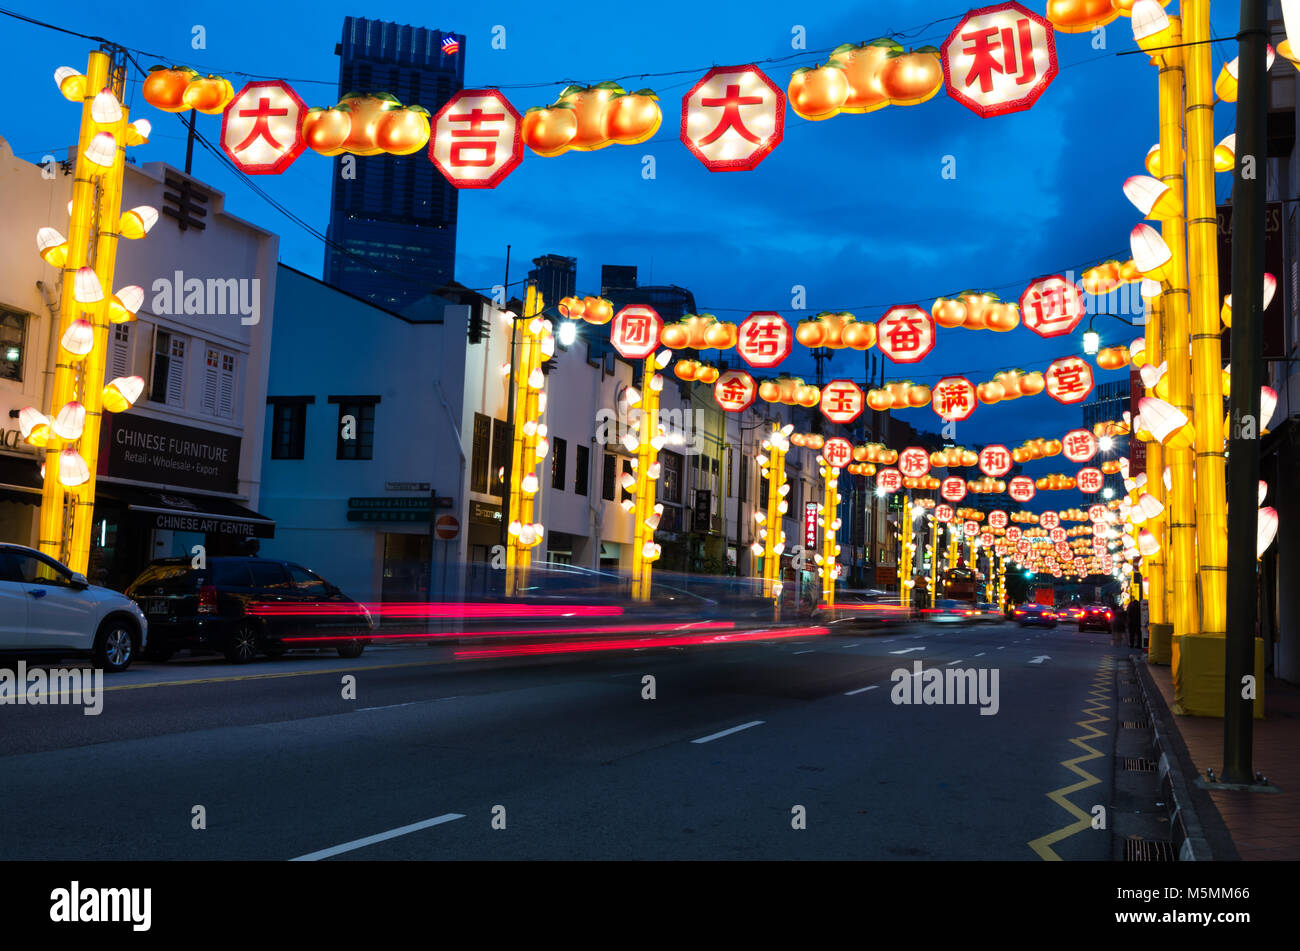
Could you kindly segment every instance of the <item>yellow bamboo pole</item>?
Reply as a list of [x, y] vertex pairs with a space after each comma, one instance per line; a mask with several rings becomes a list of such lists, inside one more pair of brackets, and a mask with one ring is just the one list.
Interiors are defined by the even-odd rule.
[[835, 606], [835, 585], [834, 568], [838, 561], [837, 548], [837, 535], [834, 525], [839, 502], [837, 489], [839, 469], [823, 461], [824, 483], [824, 497], [822, 518], [823, 524], [822, 584], [822, 601], [829, 609]]
[[899, 573], [900, 601], [903, 606], [910, 606], [912, 602], [911, 593], [912, 569], [912, 562], [911, 551], [913, 522], [910, 495], [905, 495], [899, 534], [900, 540]]
[[1186, 45], [1185, 53], [1187, 90], [1186, 123], [1187, 151], [1187, 233], [1190, 270], [1193, 422], [1196, 430], [1195, 455], [1197, 527], [1196, 532], [1200, 606], [1199, 634], [1221, 637], [1226, 634], [1227, 529], [1221, 347], [1217, 249], [1217, 223], [1214, 182], [1213, 76], [1211, 70], [1210, 0], [1185, 0], [1182, 8]]
[[[60, 342], [71, 323], [82, 315], [83, 307], [74, 299], [74, 283], [78, 270], [93, 263], [91, 247], [95, 236], [95, 180], [99, 175], [99, 169], [85, 157], [86, 150], [99, 128], [91, 114], [92, 101], [108, 82], [110, 58], [100, 50], [89, 53], [74, 174], [72, 204], [68, 233], [68, 253], [63, 269], [59, 321], [49, 345], [60, 349], [56, 364], [49, 412], [53, 415], [74, 396], [79, 368], [60, 347]], [[39, 525], [38, 546], [42, 552], [66, 562], [70, 560], [72, 538], [69, 523], [75, 513], [76, 501], [59, 480], [59, 454], [64, 445], [52, 432], [45, 447], [45, 469]]]
[[[1148, 611], [1150, 624], [1166, 624], [1168, 616], [1168, 600], [1166, 590], [1166, 558], [1168, 512], [1162, 512], [1158, 518], [1148, 521], [1147, 527], [1155, 536], [1161, 548], [1156, 554], [1143, 559], [1148, 585]], [[1146, 314], [1145, 353], [1148, 360], [1153, 366], [1159, 366], [1165, 359], [1160, 297], [1149, 300]], [[1154, 439], [1146, 444], [1146, 491], [1162, 504], [1167, 503], [1163, 480], [1164, 464], [1163, 447]]]
[[[1184, 76], [1180, 23], [1178, 17], [1170, 17], [1171, 33], [1167, 48], [1156, 53], [1159, 70], [1160, 149], [1159, 154], [1160, 178], [1177, 195], [1177, 215], [1161, 220], [1162, 236], [1172, 255], [1161, 305], [1170, 403], [1192, 419], [1189, 300], [1185, 239], [1183, 162]], [[1170, 605], [1175, 637], [1198, 633], [1199, 617], [1196, 583], [1196, 507], [1193, 478], [1193, 456], [1192, 449], [1173, 445], [1166, 448], [1165, 461], [1172, 471], [1168, 526], [1169, 550], [1168, 563], [1171, 591]], [[1178, 657], [1176, 649], [1173, 656], [1173, 678], [1178, 680]]]

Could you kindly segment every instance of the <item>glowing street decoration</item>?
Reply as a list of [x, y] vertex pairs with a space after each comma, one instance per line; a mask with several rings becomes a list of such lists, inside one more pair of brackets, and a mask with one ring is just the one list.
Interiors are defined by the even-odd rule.
[[930, 461], [929, 454], [925, 449], [918, 447], [908, 447], [900, 453], [898, 465], [898, 469], [905, 477], [918, 478], [927, 474], [930, 469]]
[[736, 346], [737, 354], [751, 367], [765, 369], [777, 366], [791, 354], [794, 341], [794, 331], [779, 313], [771, 312], [754, 312], [740, 324]]
[[755, 65], [737, 67], [714, 67], [683, 96], [680, 138], [693, 155], [713, 172], [753, 170], [783, 139], [786, 95]]
[[757, 397], [757, 384], [751, 375], [746, 372], [738, 370], [729, 370], [722, 373], [714, 385], [714, 395], [716, 401], [722, 409], [728, 412], [742, 412], [753, 404]]
[[1038, 520], [1040, 526], [1047, 529], [1051, 529], [1059, 527], [1061, 523], [1059, 513], [1051, 511], [1047, 511], [1040, 514]]
[[226, 106], [223, 112], [220, 140], [221, 148], [244, 174], [279, 174], [289, 167], [306, 146], [301, 127], [308, 108], [287, 83], [281, 80], [248, 82]]
[[851, 462], [853, 457], [853, 446], [850, 441], [842, 437], [831, 437], [825, 441], [821, 451], [821, 455], [829, 465], [835, 468], [843, 468]]
[[1092, 390], [1094, 381], [1091, 366], [1087, 361], [1076, 355], [1055, 360], [1050, 364], [1045, 373], [1046, 389], [1049, 395], [1063, 404], [1074, 404], [1083, 401]]
[[1009, 473], [1013, 465], [1013, 461], [1011, 453], [1006, 446], [995, 444], [986, 447], [980, 451], [978, 464], [981, 471], [991, 478], [999, 478]]
[[1076, 477], [1077, 486], [1080, 492], [1093, 494], [1100, 492], [1103, 487], [1104, 481], [1103, 473], [1097, 468], [1088, 467], [1079, 470]]
[[978, 522], [974, 520], [966, 520], [963, 524], [963, 534], [968, 538], [972, 538], [980, 533], [980, 527]]
[[943, 498], [950, 502], [958, 502], [965, 498], [967, 491], [966, 481], [959, 477], [950, 477], [942, 480], [940, 492]]
[[1054, 337], [1072, 333], [1085, 314], [1085, 304], [1082, 292], [1078, 286], [1059, 275], [1038, 279], [1029, 285], [1020, 298], [1023, 325], [1042, 337]]
[[877, 346], [893, 363], [917, 363], [933, 350], [937, 338], [936, 323], [930, 312], [916, 306], [893, 306], [876, 322], [877, 336]]
[[432, 119], [428, 151], [429, 159], [455, 188], [496, 188], [523, 160], [522, 117], [498, 90], [470, 90], [458, 91]]
[[820, 405], [822, 413], [831, 421], [840, 424], [849, 424], [858, 418], [865, 407], [865, 396], [862, 390], [852, 381], [840, 379], [830, 382], [822, 389]]
[[1091, 520], [1095, 523], [1100, 523], [1106, 521], [1109, 516], [1109, 511], [1106, 506], [1099, 504], [1093, 504], [1088, 510], [1088, 514]]
[[1044, 18], [1014, 2], [972, 10], [961, 20], [941, 47], [944, 76], [949, 95], [982, 117], [986, 118], [1029, 109], [1057, 75], [1058, 67], [1052, 27]]
[[1014, 543], [1018, 542], [1022, 538], [1023, 530], [1018, 526], [1011, 526], [1006, 529], [1005, 536], [1008, 541]]
[[1033, 498], [1036, 492], [1035, 483], [1030, 477], [1018, 476], [1009, 481], [1007, 492], [1012, 499], [1019, 502], [1026, 502]]
[[652, 354], [658, 345], [663, 326], [663, 320], [654, 309], [645, 305], [634, 304], [623, 307], [614, 316], [610, 325], [610, 337], [612, 345], [625, 359], [632, 360], [644, 359]]
[[949, 523], [954, 519], [955, 512], [952, 506], [945, 503], [936, 506], [934, 510], [934, 515], [937, 521], [944, 523]]
[[990, 528], [995, 529], [1003, 529], [1007, 528], [1009, 518], [1007, 512], [1002, 510], [995, 510], [988, 514], [987, 521]]
[[964, 421], [970, 417], [978, 404], [976, 388], [970, 381], [963, 377], [945, 377], [937, 382], [932, 390], [931, 406], [935, 413], [947, 421]]
[[897, 492], [903, 486], [903, 478], [902, 474], [899, 470], [891, 468], [887, 468], [879, 471], [876, 477], [877, 486], [889, 493]]
[[1072, 462], [1084, 463], [1092, 459], [1098, 451], [1098, 440], [1095, 434], [1088, 430], [1078, 429], [1067, 433], [1062, 441], [1062, 454]]

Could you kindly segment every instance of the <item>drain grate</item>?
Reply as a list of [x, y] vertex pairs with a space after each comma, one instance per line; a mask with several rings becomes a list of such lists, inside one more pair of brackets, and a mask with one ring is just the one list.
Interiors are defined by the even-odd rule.
[[1122, 769], [1126, 771], [1154, 772], [1157, 765], [1155, 761], [1149, 759], [1137, 757], [1125, 757], [1122, 761]]
[[1151, 722], [1148, 720], [1128, 720], [1124, 721], [1121, 721], [1120, 726], [1127, 729], [1145, 729], [1151, 727]]
[[1124, 860], [1130, 862], [1171, 862], [1176, 861], [1176, 854], [1171, 842], [1145, 839], [1139, 836], [1129, 836], [1125, 841], [1125, 853]]

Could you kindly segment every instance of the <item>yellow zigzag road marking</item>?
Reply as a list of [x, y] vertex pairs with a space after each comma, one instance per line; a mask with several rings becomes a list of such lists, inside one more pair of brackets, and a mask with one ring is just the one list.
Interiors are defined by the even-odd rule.
[[1100, 779], [1081, 768], [1078, 764], [1103, 757], [1104, 753], [1093, 748], [1086, 742], [1106, 735], [1092, 725], [1108, 720], [1104, 712], [1108, 704], [1107, 695], [1113, 673], [1112, 659], [1108, 656], [1101, 660], [1096, 677], [1089, 691], [1090, 699], [1083, 708], [1086, 718], [1075, 724], [1088, 731], [1082, 736], [1071, 738], [1070, 742], [1086, 751], [1085, 755], [1066, 760], [1060, 764], [1083, 778], [1079, 782], [1048, 792], [1046, 796], [1074, 817], [1075, 821], [1053, 832], [1029, 842], [1028, 846], [1043, 860], [1062, 861], [1061, 857], [1050, 847], [1058, 842], [1082, 831], [1091, 829], [1092, 815], [1081, 810], [1066, 797], [1081, 790], [1100, 783]]

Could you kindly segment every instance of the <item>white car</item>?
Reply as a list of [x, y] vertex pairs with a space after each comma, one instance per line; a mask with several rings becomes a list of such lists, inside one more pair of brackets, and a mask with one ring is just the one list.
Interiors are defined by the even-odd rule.
[[144, 651], [147, 637], [147, 620], [138, 606], [123, 594], [106, 588], [90, 585], [82, 574], [73, 572], [56, 560], [32, 548], [0, 542], [0, 654], [48, 661], [67, 656], [87, 656], [107, 672], [125, 671], [137, 654]]

